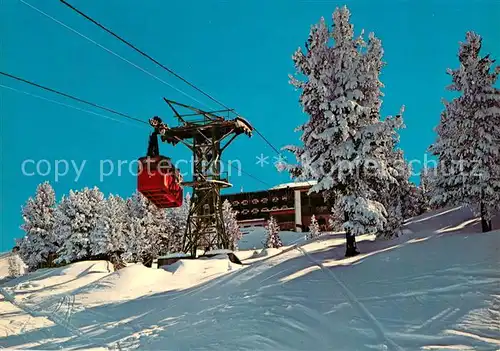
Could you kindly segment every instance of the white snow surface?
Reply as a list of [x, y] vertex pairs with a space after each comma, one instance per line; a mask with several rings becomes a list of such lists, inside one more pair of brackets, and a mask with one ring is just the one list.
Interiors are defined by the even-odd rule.
[[[371, 235], [358, 236], [358, 245], [362, 255], [344, 260], [344, 239], [341, 233], [324, 234], [314, 241], [303, 241], [304, 233], [279, 233], [285, 245], [282, 249], [262, 249], [262, 245], [235, 253], [247, 264], [243, 266], [231, 264], [225, 255], [195, 260], [183, 259], [162, 269], [150, 269], [136, 263], [114, 273], [110, 263], [103, 261], [78, 262], [58, 269], [45, 269], [14, 279], [0, 281], [0, 347], [45, 350], [61, 349], [186, 350], [500, 350], [500, 231], [474, 234], [477, 222], [466, 209], [456, 208], [432, 213], [407, 221], [404, 236], [391, 240], [375, 240]], [[260, 234], [258, 228], [245, 235], [256, 241]]]

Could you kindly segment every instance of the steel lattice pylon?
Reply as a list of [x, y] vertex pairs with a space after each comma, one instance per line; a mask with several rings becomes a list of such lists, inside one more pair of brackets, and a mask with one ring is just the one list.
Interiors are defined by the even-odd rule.
[[[247, 121], [239, 116], [233, 119], [227, 119], [219, 115], [223, 113], [230, 114], [233, 110], [224, 110], [209, 112], [163, 98], [170, 107], [181, 124], [176, 127], [169, 127], [156, 117], [149, 121], [161, 137], [161, 140], [174, 145], [181, 143], [188, 147], [193, 153], [193, 177], [192, 181], [183, 182], [182, 185], [193, 187], [193, 192], [183, 242], [183, 251], [196, 257], [197, 248], [210, 249], [215, 248], [232, 249], [231, 242], [225, 232], [222, 215], [221, 189], [231, 187], [227, 175], [221, 173], [221, 154], [233, 140], [240, 134], [246, 134], [251, 136], [253, 128]], [[191, 114], [179, 114], [180, 109], [191, 110]]]

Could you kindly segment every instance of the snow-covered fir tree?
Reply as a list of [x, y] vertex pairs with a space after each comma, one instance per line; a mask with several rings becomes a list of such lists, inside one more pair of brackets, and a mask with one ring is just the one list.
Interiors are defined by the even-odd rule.
[[91, 258], [92, 255], [90, 241], [90, 236], [96, 227], [98, 218], [102, 215], [98, 212], [102, 209], [101, 205], [104, 200], [104, 194], [96, 187], [92, 189], [85, 188], [80, 191], [70, 191], [69, 195], [61, 200], [55, 211], [54, 233], [60, 245], [56, 262], [61, 263], [68, 263]]
[[465, 42], [461, 43], [458, 56], [460, 64], [459, 68], [447, 70], [453, 81], [447, 89], [460, 93], [459, 97], [445, 103], [445, 109], [441, 115], [440, 123], [436, 129], [439, 136], [430, 149], [439, 159], [439, 171], [436, 176], [431, 204], [448, 205], [467, 205], [481, 216], [483, 232], [491, 230], [491, 219], [500, 207], [500, 90], [494, 86], [500, 73], [500, 66], [494, 67], [494, 61], [489, 55], [481, 56], [482, 38], [474, 32], [467, 32]]
[[377, 190], [375, 198], [382, 203], [387, 213], [387, 219], [383, 229], [376, 233], [378, 237], [390, 238], [401, 234], [401, 228], [405, 219], [418, 214], [418, 199], [415, 185], [410, 182], [411, 170], [409, 165], [405, 160], [402, 150], [395, 148], [400, 139], [396, 136], [391, 147], [388, 148], [388, 169], [395, 181], [378, 184], [381, 187]]
[[403, 200], [403, 218], [406, 219], [420, 215], [427, 211], [422, 191], [420, 187], [411, 182], [410, 181], [408, 189], [408, 194]]
[[242, 233], [238, 224], [236, 217], [236, 213], [233, 209], [231, 203], [226, 199], [223, 204], [222, 212], [223, 216], [224, 226], [226, 234], [229, 236], [230, 241], [232, 250], [236, 250], [238, 246], [238, 243], [242, 236]]
[[182, 252], [183, 248], [183, 240], [186, 228], [187, 220], [191, 203], [190, 196], [189, 192], [185, 197], [182, 206], [176, 208], [172, 208], [166, 209], [166, 215], [168, 222], [168, 241], [166, 246], [162, 247], [162, 251], [161, 254]]
[[319, 236], [320, 234], [320, 228], [315, 216], [316, 215], [312, 215], [311, 220], [311, 222], [309, 226], [309, 232], [308, 239], [313, 239]]
[[158, 255], [164, 242], [168, 240], [168, 222], [165, 210], [157, 207], [141, 194], [136, 191], [127, 202], [126, 207], [128, 220], [126, 226], [125, 238], [127, 243], [123, 257], [127, 262], [141, 262], [146, 266], [151, 267], [152, 262]]
[[[380, 202], [375, 200], [375, 190], [377, 183], [396, 182], [388, 168], [388, 148], [392, 146], [394, 135], [402, 123], [400, 116], [381, 119], [380, 114], [382, 84], [379, 79], [380, 71], [383, 65], [382, 57], [383, 53], [380, 41], [372, 33], [366, 43], [361, 36], [355, 38], [348, 8], [344, 7], [336, 9], [333, 15], [333, 30], [329, 31], [323, 19], [312, 28], [306, 46], [306, 54], [300, 49], [292, 56], [298, 72], [305, 80], [291, 77], [291, 83], [302, 91], [300, 101], [304, 110], [309, 116], [309, 120], [297, 129], [302, 132], [301, 140], [304, 147], [293, 146], [285, 148], [294, 153], [299, 166], [289, 167], [292, 175], [299, 178], [318, 180], [317, 184], [311, 188], [311, 192], [322, 192], [326, 200], [335, 199], [344, 217], [343, 227], [346, 232], [346, 257], [357, 254], [355, 235], [383, 230], [386, 220], [386, 210]], [[331, 38], [334, 43], [332, 47], [329, 43]]]
[[331, 209], [331, 211], [328, 222], [329, 228], [332, 231], [336, 232], [340, 232], [344, 230], [343, 227], [344, 219], [345, 219], [343, 211], [338, 204], [335, 204]]
[[435, 203], [431, 204], [431, 200], [436, 194], [436, 185], [435, 187], [437, 177], [438, 167], [424, 167], [420, 174], [420, 184], [418, 188], [421, 198], [423, 213], [432, 209], [436, 209], [442, 205]]
[[279, 233], [280, 229], [278, 224], [275, 218], [271, 216], [267, 223], [266, 227], [265, 227], [267, 235], [266, 244], [265, 246], [269, 248], [279, 248], [283, 246], [282, 242], [279, 236]]
[[28, 266], [31, 271], [41, 266], [50, 265], [54, 259], [58, 248], [58, 244], [53, 232], [54, 218], [54, 211], [56, 202], [55, 197], [55, 193], [51, 185], [47, 181], [38, 186], [34, 197], [30, 197], [22, 209], [23, 224], [21, 228], [25, 233], [25, 237], [18, 241], [19, 250], [19, 254], [22, 259]]
[[97, 219], [95, 228], [90, 232], [90, 251], [92, 256], [112, 261], [116, 268], [121, 267], [121, 256], [125, 250], [126, 243], [125, 233], [127, 222], [127, 215], [125, 201], [119, 196], [111, 195], [98, 204], [97, 212], [99, 215]]

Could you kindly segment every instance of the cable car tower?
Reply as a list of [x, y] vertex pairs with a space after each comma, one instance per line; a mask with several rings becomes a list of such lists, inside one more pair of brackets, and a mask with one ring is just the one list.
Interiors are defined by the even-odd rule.
[[[235, 112], [229, 109], [208, 112], [164, 98], [166, 102], [172, 110], [179, 123], [177, 127], [169, 127], [158, 117], [150, 118], [150, 123], [160, 137], [162, 141], [175, 145], [181, 143], [189, 148], [193, 155], [193, 180], [182, 182], [182, 186], [188, 186], [193, 188], [191, 200], [183, 242], [183, 251], [196, 257], [197, 248], [209, 249], [213, 248], [232, 249], [230, 240], [224, 228], [222, 213], [221, 189], [231, 187], [226, 172], [221, 173], [221, 154], [239, 134], [252, 135], [253, 128], [248, 121], [238, 115], [235, 119], [224, 118], [220, 114], [228, 114]], [[182, 115], [180, 111], [190, 111]]]

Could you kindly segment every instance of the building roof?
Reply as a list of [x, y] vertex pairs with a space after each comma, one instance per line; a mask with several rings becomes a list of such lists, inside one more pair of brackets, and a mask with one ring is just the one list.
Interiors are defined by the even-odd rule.
[[301, 188], [310, 187], [318, 183], [316, 182], [318, 181], [312, 180], [310, 181], [296, 182], [292, 182], [280, 184], [273, 187], [271, 189], [275, 190], [279, 189], [292, 188]]

